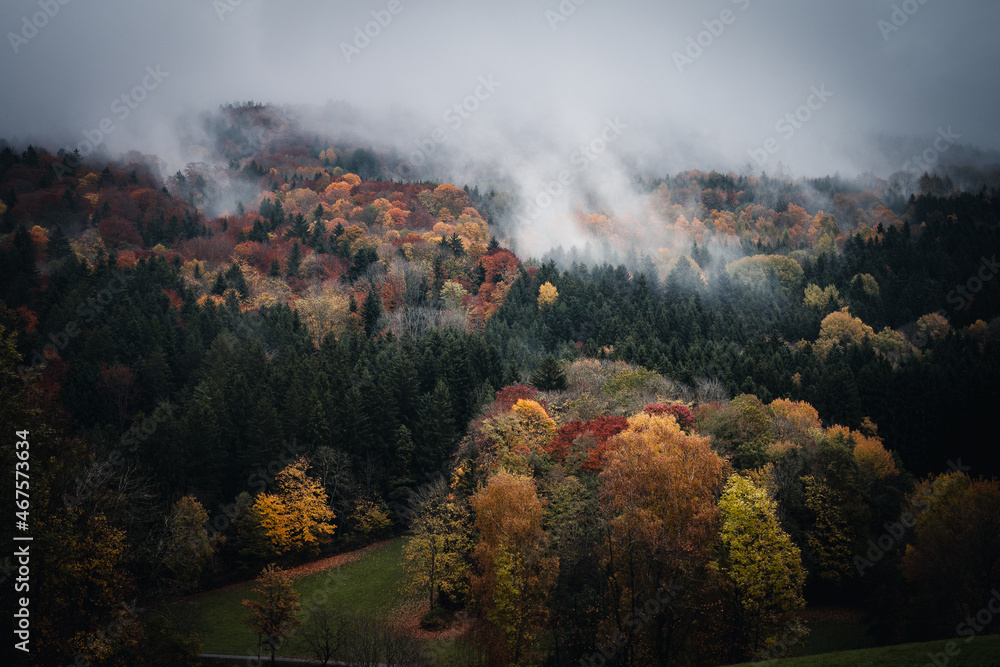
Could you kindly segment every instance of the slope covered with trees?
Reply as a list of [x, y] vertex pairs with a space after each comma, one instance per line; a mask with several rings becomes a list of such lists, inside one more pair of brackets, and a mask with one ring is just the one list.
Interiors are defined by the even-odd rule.
[[[981, 608], [997, 580], [997, 454], [985, 434], [1000, 373], [1000, 292], [996, 285], [1000, 195], [989, 173], [968, 174], [964, 188], [930, 173], [912, 185], [868, 179], [801, 180], [695, 171], [637, 183], [642, 207], [628, 212], [579, 210], [575, 223], [595, 244], [527, 258], [511, 237], [517, 211], [503, 190], [383, 180], [392, 157], [306, 134], [271, 107], [244, 104], [209, 120], [211, 162], [163, 178], [152, 159], [136, 155], [103, 162], [7, 144], [0, 149], [0, 366], [6, 433], [29, 431], [32, 529], [37, 550], [37, 654], [44, 663], [156, 664], [158, 653], [195, 653], [197, 640], [173, 620], [137, 610], [204, 588], [407, 531], [408, 587], [425, 601], [427, 627], [444, 624], [460, 609], [474, 615], [473, 641], [489, 664], [573, 664], [610, 652], [623, 664], [714, 664], [772, 654], [785, 634], [805, 635], [799, 612], [807, 602], [867, 605], [873, 634], [884, 641], [948, 634], [954, 616]], [[12, 471], [18, 454], [12, 445], [2, 449]]]

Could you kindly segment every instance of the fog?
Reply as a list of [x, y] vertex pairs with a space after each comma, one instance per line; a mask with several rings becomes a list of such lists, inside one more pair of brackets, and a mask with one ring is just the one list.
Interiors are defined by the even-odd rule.
[[197, 115], [227, 103], [253, 100], [282, 105], [315, 131], [396, 152], [392, 175], [477, 183], [510, 182], [526, 203], [520, 219], [529, 221], [540, 247], [577, 240], [565, 214], [584, 197], [615, 210], [634, 206], [631, 178], [695, 169], [815, 176], [869, 172], [888, 177], [943, 135], [935, 162], [983, 149], [982, 160], [997, 161], [1000, 133], [996, 123], [999, 3], [968, 0], [848, 0], [839, 2], [736, 0], [705, 2], [612, 2], [608, 0], [476, 1], [388, 0], [352, 2], [233, 0], [125, 1], [11, 0], [0, 7], [2, 30], [0, 136], [13, 143], [72, 148], [89, 139], [111, 155], [133, 149], [160, 156], [171, 171], [205, 155], [198, 150]]

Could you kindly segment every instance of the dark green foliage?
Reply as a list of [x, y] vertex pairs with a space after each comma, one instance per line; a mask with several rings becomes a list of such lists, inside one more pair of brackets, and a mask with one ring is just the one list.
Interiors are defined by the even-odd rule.
[[531, 377], [531, 384], [541, 391], [559, 390], [564, 390], [567, 386], [567, 379], [558, 362], [554, 357], [548, 356], [543, 359], [535, 372]]
[[367, 336], [372, 336], [377, 332], [379, 322], [382, 316], [382, 306], [380, 297], [373, 288], [369, 288], [368, 293], [362, 308], [362, 318], [364, 325], [364, 330]]
[[298, 276], [302, 255], [301, 248], [298, 241], [295, 241], [292, 245], [287, 258], [287, 275], [291, 277]]

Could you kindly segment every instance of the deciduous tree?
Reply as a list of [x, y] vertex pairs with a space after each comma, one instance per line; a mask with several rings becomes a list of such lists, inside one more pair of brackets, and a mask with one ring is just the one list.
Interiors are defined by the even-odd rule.
[[558, 574], [558, 560], [545, 555], [546, 534], [542, 527], [542, 504], [537, 495], [534, 481], [528, 477], [499, 472], [471, 500], [480, 540], [473, 553], [476, 569], [473, 579], [473, 590], [490, 632], [489, 665], [534, 665], [540, 661], [533, 644], [548, 615], [546, 600]]
[[320, 482], [307, 474], [308, 460], [302, 456], [279, 472], [275, 479], [275, 491], [261, 493], [254, 499], [253, 512], [269, 541], [273, 553], [280, 557], [288, 554], [313, 555], [317, 553], [321, 542], [334, 533], [334, 512], [330, 509], [326, 492]]
[[789, 622], [800, 625], [797, 614], [805, 605], [802, 592], [805, 576], [802, 566], [800, 552], [778, 523], [775, 504], [764, 491], [742, 476], [733, 474], [727, 483], [719, 502], [722, 521], [720, 533], [722, 545], [721, 569], [731, 582], [736, 595], [736, 613], [743, 646], [748, 657], [775, 644]]
[[275, 662], [275, 652], [295, 628], [301, 624], [298, 614], [300, 610], [299, 595], [293, 588], [290, 575], [280, 568], [272, 564], [261, 573], [251, 590], [256, 598], [243, 600], [242, 605], [248, 609], [244, 622], [258, 635], [259, 643], [267, 646], [270, 650], [272, 666]]

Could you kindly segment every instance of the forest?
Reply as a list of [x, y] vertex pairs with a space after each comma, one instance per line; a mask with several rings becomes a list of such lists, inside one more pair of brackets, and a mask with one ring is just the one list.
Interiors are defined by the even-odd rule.
[[[30, 597], [32, 665], [198, 665], [202, 646], [197, 630], [166, 609], [186, 596], [256, 579], [262, 596], [247, 605], [261, 644], [280, 655], [288, 635], [331, 633], [331, 615], [294, 602], [286, 570], [388, 539], [402, 539], [403, 596], [420, 600], [420, 627], [430, 633], [462, 622], [461, 649], [448, 658], [454, 665], [719, 665], [781, 657], [810, 633], [803, 611], [829, 605], [863, 610], [866, 633], [878, 645], [949, 637], [1000, 589], [1000, 464], [991, 417], [1000, 375], [1000, 173], [976, 168], [945, 168], [905, 180], [866, 176], [814, 178], [692, 171], [632, 183], [641, 205], [627, 212], [579, 207], [572, 223], [592, 242], [533, 254], [517, 242], [518, 201], [503, 185], [399, 181], [395, 155], [309, 133], [266, 104], [232, 104], [205, 118], [208, 160], [165, 175], [157, 157], [132, 153], [115, 160], [0, 142], [0, 376], [5, 470], [25, 473], [4, 483], [31, 535]], [[373, 649], [376, 663], [418, 665], [432, 659], [404, 643]], [[354, 634], [393, 635], [375, 619], [350, 619]], [[0, 557], [0, 577], [10, 584], [19, 574], [17, 556]], [[5, 594], [3, 605], [17, 629], [18, 601]], [[998, 631], [971, 624], [969, 637]]]

